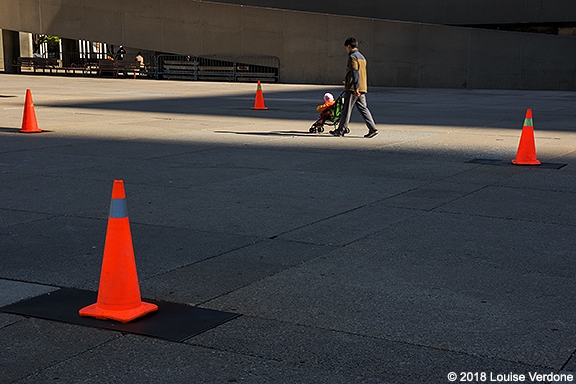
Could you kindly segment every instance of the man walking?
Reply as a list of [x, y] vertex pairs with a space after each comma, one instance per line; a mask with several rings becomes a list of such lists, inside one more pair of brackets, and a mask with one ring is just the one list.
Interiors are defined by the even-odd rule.
[[351, 37], [346, 40], [344, 44], [349, 56], [347, 66], [347, 71], [344, 84], [345, 88], [344, 103], [338, 128], [329, 132], [335, 136], [343, 136], [350, 132], [348, 127], [353, 107], [356, 106], [367, 126], [369, 131], [364, 137], [369, 138], [376, 136], [378, 132], [370, 110], [368, 108], [366, 99], [367, 87], [367, 82], [366, 59], [358, 50], [358, 42], [356, 38]]

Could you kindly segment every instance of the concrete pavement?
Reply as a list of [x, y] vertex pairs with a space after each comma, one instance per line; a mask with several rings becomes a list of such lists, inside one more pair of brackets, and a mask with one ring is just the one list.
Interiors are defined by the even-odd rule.
[[[124, 179], [142, 297], [243, 314], [238, 318], [181, 343], [0, 313], [0, 382], [13, 383], [160, 383], [277, 383], [448, 383], [449, 372], [487, 374], [574, 373], [576, 342], [575, 255], [576, 198], [576, 99], [573, 93], [469, 90], [372, 88], [367, 99], [381, 133], [371, 140], [361, 137], [367, 132], [355, 111], [350, 135], [342, 138], [307, 133], [325, 91], [340, 92], [337, 86], [262, 84], [267, 111], [252, 111], [256, 84], [190, 82], [0, 75], [0, 306], [65, 287], [97, 291], [112, 181]], [[533, 109], [537, 152], [540, 161], [568, 164], [559, 169], [468, 163], [475, 158], [511, 160], [515, 157], [526, 108]], [[37, 134], [19, 134], [26, 88], [31, 88], [40, 127], [48, 132]]]

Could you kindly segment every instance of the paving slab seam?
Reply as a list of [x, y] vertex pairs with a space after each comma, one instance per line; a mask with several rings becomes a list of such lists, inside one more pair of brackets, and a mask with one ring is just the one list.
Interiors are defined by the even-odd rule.
[[[235, 355], [258, 359], [262, 361], [269, 361], [283, 364], [294, 367], [299, 367], [303, 365], [302, 363], [292, 362], [285, 359], [269, 357], [264, 357], [260, 355], [250, 353], [242, 352], [237, 351], [232, 349], [220, 348], [193, 343], [184, 343], [192, 347], [200, 348], [213, 351], [222, 352]], [[356, 379], [370, 379], [383, 380], [379, 376], [355, 374]], [[321, 364], [312, 364], [308, 366], [322, 368]], [[364, 381], [358, 381], [361, 383]]]
[[[179, 343], [184, 344], [188, 346], [201, 348], [214, 351], [229, 353], [237, 355], [250, 357], [264, 360], [269, 361], [273, 361], [281, 363], [289, 363], [283, 359], [270, 357], [265, 358], [260, 355], [249, 353], [236, 351], [235, 349], [220, 348], [199, 343], [188, 342], [188, 340], [194, 339], [195, 336], [193, 336]], [[168, 342], [173, 342], [172, 340]]]
[[26, 321], [27, 317], [14, 314], [10, 314], [14, 319], [15, 320], [11, 322], [6, 324], [5, 325], [0, 327], [0, 331], [8, 329], [10, 326], [15, 325], [23, 321]]
[[[6, 277], [0, 277], [0, 280], [3, 280], [17, 282], [29, 283], [29, 282], [22, 280]], [[33, 284], [41, 285], [41, 286], [58, 289], [63, 287], [61, 287], [56, 285], [47, 284], [43, 283], [38, 283], [34, 282]]]
[[563, 371], [566, 367], [570, 361], [576, 354], [576, 349], [575, 349], [565, 362], [560, 369], [560, 371]]
[[[179, 153], [160, 156], [145, 158], [146, 161], [157, 160], [169, 159], [173, 157], [177, 157], [182, 155], [191, 154], [196, 154], [204, 152], [207, 152], [215, 150], [222, 148], [218, 146], [215, 146], [211, 148], [206, 148], [202, 149]], [[213, 167], [216, 168], [218, 167]]]
[[[28, 375], [20, 377], [11, 382], [16, 383], [19, 381], [30, 378], [41, 372], [54, 367], [80, 356], [84, 355], [84, 354], [98, 349], [103, 346], [121, 338], [126, 336], [120, 332], [116, 332], [110, 331], [117, 334], [105, 341], [97, 344], [83, 351], [79, 352], [69, 355], [64, 359], [57, 361], [53, 362], [53, 363], [35, 370], [29, 373]], [[45, 321], [50, 321], [49, 319]]]
[[[64, 359], [59, 360], [35, 370], [24, 376], [19, 377], [12, 381], [12, 383], [16, 383], [22, 380], [34, 378], [39, 373], [59, 366], [67, 362], [80, 357], [86, 354], [99, 349], [109, 344], [126, 337], [143, 338], [149, 338], [145, 336], [133, 335], [125, 334], [120, 332], [110, 331], [116, 335], [105, 341], [92, 346], [82, 351], [69, 355]], [[163, 340], [166, 342], [172, 344], [179, 344], [188, 348], [198, 348], [210, 351], [222, 352], [233, 355], [249, 357], [258, 359], [260, 361], [267, 361], [279, 363], [289, 366], [296, 367], [300, 365], [281, 359], [276, 359], [253, 354], [240, 352], [223, 348], [219, 348], [198, 344], [186, 342], [186, 340], [182, 341], [177, 341]], [[354, 376], [358, 378], [373, 379], [377, 377], [366, 375], [357, 375]]]
[[[321, 219], [312, 223], [307, 224], [281, 233], [270, 237], [269, 240], [273, 240], [280, 236], [305, 228], [348, 213], [353, 212], [359, 209], [367, 207], [376, 203], [369, 203], [332, 216]], [[384, 231], [388, 228], [392, 226], [400, 224], [413, 218], [414, 217], [407, 217], [405, 219], [391, 223], [386, 227], [369, 233], [364, 236], [360, 237], [349, 242], [341, 244], [336, 246], [338, 248], [343, 248], [367, 238], [376, 234]], [[316, 242], [296, 241], [292, 241], [294, 242], [304, 244], [324, 246], [329, 246], [330, 244]], [[425, 212], [425, 210], [413, 208], [397, 207], [394, 208], [407, 210], [417, 212]], [[316, 259], [315, 258], [307, 261], [307, 262]]]
[[[181, 269], [187, 268], [191, 266], [200, 264], [214, 259], [242, 249], [250, 247], [265, 241], [268, 239], [261, 239], [261, 240], [253, 242], [249, 244], [225, 251], [215, 255], [210, 256], [201, 260], [197, 260], [188, 264], [184, 264], [172, 269], [164, 271], [161, 273], [156, 274], [147, 276], [145, 279], [140, 279], [143, 281], [150, 279], [156, 278], [172, 272], [177, 271]], [[228, 294], [236, 290], [233, 290], [222, 295]], [[194, 305], [197, 306], [204, 302], [201, 302]], [[219, 232], [210, 232], [213, 233], [221, 233]], [[176, 228], [174, 227], [166, 227], [169, 228]], [[146, 224], [152, 226], [154, 225]], [[219, 297], [223, 295], [217, 296]]]
[[[322, 254], [310, 259], [303, 261], [299, 264], [292, 266], [287, 267], [277, 272], [262, 277], [257, 280], [254, 280], [246, 284], [239, 286], [234, 289], [217, 295], [206, 300], [195, 303], [194, 302], [194, 306], [201, 306], [207, 304], [212, 301], [217, 299], [228, 295], [234, 292], [239, 291], [252, 285], [267, 279], [295, 268], [298, 268], [310, 262], [314, 261], [331, 253], [335, 249], [329, 249], [326, 253]], [[207, 258], [190, 264], [188, 265], [173, 269], [178, 270], [189, 266], [199, 264], [215, 258], [227, 254], [233, 251], [228, 251], [220, 255]], [[238, 248], [239, 249], [246, 248], [248, 247], [266, 240], [262, 240], [262, 241]], [[308, 244], [303, 242], [291, 241], [291, 242], [295, 243]], [[322, 244], [311, 244], [314, 245], [324, 245]], [[164, 273], [157, 275], [159, 276], [164, 275]], [[282, 240], [284, 241], [288, 241], [290, 240]]]
[[500, 216], [486, 215], [470, 213], [457, 212], [438, 210], [434, 210], [431, 212], [435, 212], [444, 214], [464, 216], [474, 217], [478, 217], [492, 219], [504, 220], [514, 222], [532, 223], [536, 223], [556, 226], [569, 227], [576, 227], [576, 224], [567, 223], [549, 222], [550, 221], [533, 220], [522, 218], [513, 218]]
[[[148, 227], [153, 227], [171, 229], [181, 229], [202, 232], [212, 234], [229, 235], [238, 236], [239, 234], [234, 232], [230, 232], [213, 230], [208, 231], [201, 227], [179, 226], [170, 225], [164, 224], [152, 224], [148, 222], [141, 222], [130, 217], [130, 223]], [[253, 245], [259, 243], [268, 239], [268, 238], [261, 237], [254, 235], [239, 235], [244, 237], [260, 239], [246, 246]], [[107, 218], [103, 219], [88, 217], [66, 215], [61, 216], [68, 216], [80, 218], [100, 220], [107, 220]], [[222, 254], [222, 255], [227, 253], [228, 251]], [[244, 246], [240, 248], [238, 249], [244, 248]]]
[[[388, 338], [375, 336], [354, 332], [305, 324], [294, 322], [295, 323], [282, 320], [263, 316], [247, 315], [242, 316], [274, 322], [283, 323], [289, 325], [318, 330], [332, 332], [368, 339], [380, 341], [384, 341], [396, 344], [437, 351], [478, 358], [492, 359], [505, 362], [524, 365], [528, 367], [536, 367], [557, 370], [557, 368], [549, 366], [530, 364], [513, 360], [481, 354], [471, 353], [457, 350], [438, 347]], [[250, 354], [241, 353], [231, 350], [205, 346], [200, 343], [193, 343], [194, 336], [184, 341], [184, 343], [201, 347], [235, 353], [255, 357], [261, 357]], [[560, 370], [565, 367], [569, 359], [564, 364]]]
[[[395, 194], [382, 199], [377, 200], [350, 209], [303, 225], [277, 234], [268, 238], [271, 240], [276, 239], [277, 237], [318, 224], [323, 222], [373, 205], [384, 202], [387, 200], [419, 189], [437, 183], [436, 181]], [[383, 228], [368, 234], [362, 237], [341, 245], [339, 247], [345, 247], [352, 244], [386, 230], [386, 228]], [[429, 212], [434, 211], [437, 207], [430, 209], [403, 207], [397, 207], [395, 208], [420, 212]], [[398, 222], [392, 223], [387, 227], [395, 225], [411, 219], [413, 217], [410, 217]], [[306, 244], [321, 245], [327, 245], [323, 244], [306, 242], [301, 242]], [[460, 197], [439, 206], [441, 206], [450, 203], [459, 199]], [[484, 188], [483, 187], [470, 193], [473, 193]]]
[[[467, 170], [450, 175], [441, 179], [435, 180], [423, 185], [416, 187], [367, 203], [358, 206], [323, 218], [277, 234], [268, 238], [271, 240], [283, 235], [315, 225], [323, 222], [355, 211], [367, 207], [384, 202], [387, 200], [400, 196], [437, 183], [471, 171], [472, 170]], [[477, 192], [502, 180], [498, 180], [491, 184], [482, 186], [471, 192], [447, 202], [431, 209], [414, 208], [406, 207], [398, 207], [396, 208], [423, 212], [431, 212], [444, 205], [449, 204], [462, 198]], [[344, 247], [381, 232], [386, 229], [380, 229], [360, 238], [340, 246]], [[482, 167], [484, 165], [472, 168], [475, 169]], [[410, 217], [399, 222], [408, 220]], [[311, 243], [318, 245], [324, 245], [322, 244]], [[398, 224], [397, 221], [394, 225]]]
[[[5, 208], [0, 208], [0, 211], [16, 212], [23, 213], [33, 213], [45, 215], [48, 217], [43, 217], [43, 218], [27, 220], [26, 222], [30, 223], [34, 222], [41, 221], [52, 218], [66, 216], [62, 214], [47, 213], [43, 212], [32, 211], [19, 209]], [[11, 224], [4, 227], [4, 228], [8, 228], [15, 225], [18, 225], [18, 223], [14, 223], [16, 224]]]
[[470, 192], [463, 194], [463, 195], [453, 199], [444, 203], [442, 203], [435, 207], [430, 209], [421, 209], [424, 211], [428, 212], [441, 211], [441, 208], [447, 205], [472, 195], [483, 190], [492, 186], [494, 184], [487, 184], [489, 185], [484, 185]]
[[[395, 197], [400, 196], [405, 193], [416, 190], [424, 186], [430, 185], [436, 183], [431, 181], [431, 183], [423, 185], [419, 187], [410, 189], [390, 196], [367, 203], [359, 205], [353, 208], [331, 215], [297, 227], [281, 232], [269, 237], [270, 240], [276, 239], [277, 237], [285, 235], [295, 231], [303, 229], [307, 227], [315, 225], [334, 218], [347, 214], [358, 210], [364, 208], [386, 201], [388, 199]], [[402, 207], [398, 208], [402, 209], [420, 211], [426, 211], [421, 209], [416, 208]], [[316, 244], [319, 245], [325, 245], [323, 244]]]
[[[297, 363], [292, 363], [286, 360], [278, 358], [266, 357], [259, 355], [248, 353], [236, 351], [231, 349], [221, 348], [214, 347], [200, 344], [187, 342], [185, 340], [180, 342], [170, 341], [166, 341], [169, 343], [176, 343], [181, 344], [187, 347], [204, 349], [210, 351], [221, 352], [225, 353], [239, 356], [243, 356], [257, 359], [261, 361], [266, 361], [280, 363], [288, 366], [297, 367], [301, 365]], [[363, 378], [368, 379], [375, 379], [382, 380], [378, 377], [366, 375], [355, 374], [355, 377], [359, 379]], [[192, 337], [186, 340], [194, 338]]]
[[[427, 211], [432, 212], [437, 210], [441, 212], [441, 207], [445, 206], [459, 200], [467, 197], [485, 189], [491, 187], [501, 188], [505, 188], [528, 189], [524, 187], [511, 187], [507, 186], [499, 185], [498, 184], [511, 177], [507, 177], [500, 180], [495, 181], [492, 183], [488, 183], [470, 192], [463, 194], [463, 195], [441, 204], [436, 207], [429, 209], [422, 209], [423, 211]], [[413, 190], [417, 190], [428, 185], [429, 185], [452, 178], [455, 176], [464, 174], [472, 171], [479, 168], [486, 167], [490, 167], [490, 165], [481, 165], [472, 169], [463, 171], [442, 179], [433, 182], [429, 184], [414, 188], [414, 189], [400, 193], [399, 195], [409, 192]], [[527, 169], [520, 171], [519, 174], [527, 172], [531, 170], [527, 168]], [[478, 215], [476, 216], [483, 217], [489, 217], [491, 216]], [[541, 190], [539, 189], [530, 189], [533, 190]]]
[[[102, 221], [106, 221], [108, 218], [103, 218], [87, 216], [80, 215], [64, 214], [54, 214], [53, 212], [31, 211], [18, 209], [0, 208], [0, 211], [6, 211], [26, 213], [32, 213], [46, 215], [47, 217], [25, 221], [28, 223], [37, 222], [51, 219], [56, 218], [65, 217], [85, 219], [95, 220]], [[12, 226], [19, 225], [19, 223], [15, 223], [7, 226], [4, 228], [8, 228]]]
[[490, 185], [491, 186], [497, 188], [507, 189], [524, 190], [536, 191], [551, 192], [555, 192], [571, 194], [576, 194], [576, 191], [572, 190], [564, 189], [550, 189], [538, 188], [522, 186], [504, 185], [498, 185], [499, 181], [498, 183]]

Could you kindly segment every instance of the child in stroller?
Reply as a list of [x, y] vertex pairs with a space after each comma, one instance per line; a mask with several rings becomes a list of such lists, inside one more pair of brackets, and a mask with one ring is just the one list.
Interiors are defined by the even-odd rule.
[[322, 133], [324, 130], [324, 125], [333, 126], [337, 124], [340, 118], [343, 101], [342, 93], [335, 101], [333, 94], [327, 92], [324, 96], [324, 103], [316, 107], [320, 112], [319, 118], [313, 123], [309, 130], [310, 133]]

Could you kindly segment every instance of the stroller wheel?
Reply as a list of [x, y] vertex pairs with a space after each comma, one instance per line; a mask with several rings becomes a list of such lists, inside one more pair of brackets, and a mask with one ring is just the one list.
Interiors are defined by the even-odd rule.
[[324, 128], [321, 126], [320, 127], [319, 126], [317, 130], [319, 130], [317, 131], [321, 133], [324, 132]]
[[310, 133], [316, 133], [317, 131], [316, 127], [314, 126], [312, 126], [309, 130]]

